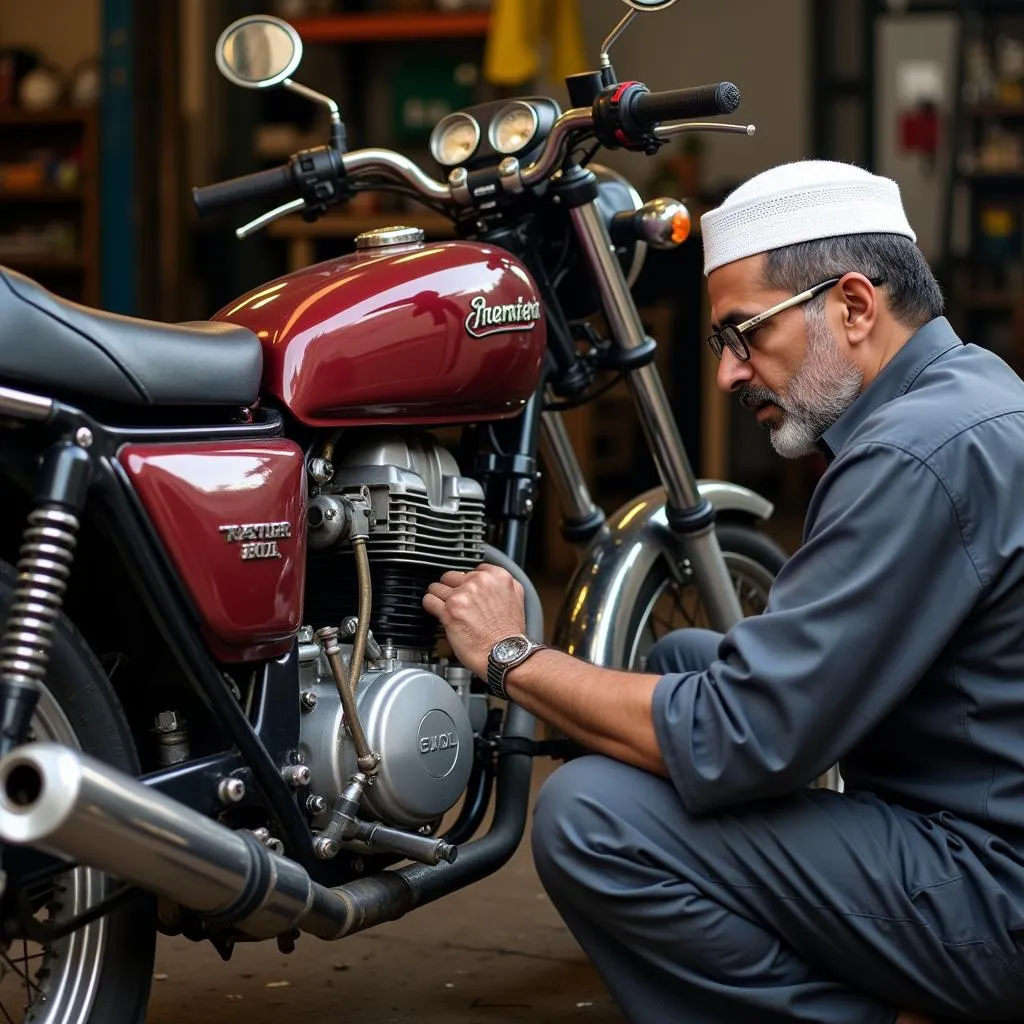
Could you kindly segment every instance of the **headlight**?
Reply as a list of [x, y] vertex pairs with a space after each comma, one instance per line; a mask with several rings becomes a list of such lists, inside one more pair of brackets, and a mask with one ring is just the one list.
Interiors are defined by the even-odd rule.
[[516, 101], [501, 109], [493, 120], [489, 130], [489, 140], [492, 146], [497, 152], [508, 155], [518, 153], [528, 148], [537, 133], [539, 125], [538, 115], [532, 106], [522, 102]]
[[480, 139], [480, 128], [476, 121], [467, 114], [457, 112], [446, 116], [435, 127], [430, 136], [430, 152], [434, 159], [443, 166], [454, 167], [461, 165], [471, 158], [477, 149]]

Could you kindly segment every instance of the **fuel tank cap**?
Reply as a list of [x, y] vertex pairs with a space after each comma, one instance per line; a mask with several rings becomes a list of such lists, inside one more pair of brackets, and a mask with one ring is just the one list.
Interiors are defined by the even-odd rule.
[[360, 234], [355, 238], [356, 249], [360, 250], [381, 248], [394, 245], [405, 245], [423, 242], [425, 238], [425, 231], [420, 228], [397, 225], [377, 228]]

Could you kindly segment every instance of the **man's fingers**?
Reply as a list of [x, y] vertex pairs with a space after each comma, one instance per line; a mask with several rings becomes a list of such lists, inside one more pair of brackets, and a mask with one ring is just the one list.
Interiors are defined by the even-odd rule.
[[453, 587], [442, 582], [433, 582], [428, 587], [428, 593], [435, 596], [443, 602], [449, 598], [453, 591]]
[[424, 596], [422, 602], [423, 608], [437, 619], [441, 620], [445, 607], [445, 602], [433, 594], [429, 593]]
[[463, 582], [469, 574], [463, 571], [451, 570], [443, 574], [441, 578], [441, 583], [446, 585], [450, 588], [456, 587]]

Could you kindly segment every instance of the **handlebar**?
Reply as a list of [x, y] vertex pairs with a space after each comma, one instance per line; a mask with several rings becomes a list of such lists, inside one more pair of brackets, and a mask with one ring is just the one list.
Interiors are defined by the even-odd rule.
[[[642, 83], [630, 82], [605, 90], [591, 107], [571, 108], [557, 119], [535, 161], [524, 168], [514, 156], [503, 160], [497, 170], [497, 186], [511, 195], [532, 188], [548, 179], [563, 160], [567, 140], [575, 133], [593, 134], [601, 142], [612, 147], [642, 148], [649, 152], [674, 135], [687, 130], [731, 131], [753, 134], [752, 126], [713, 124], [659, 124], [670, 120], [732, 112], [740, 103], [738, 87], [728, 82], [652, 94]], [[451, 172], [447, 183], [436, 181], [405, 156], [386, 149], [367, 149], [341, 153], [332, 146], [321, 146], [295, 154], [288, 164], [203, 187], [193, 187], [193, 200], [200, 216], [254, 199], [287, 197], [291, 200], [238, 229], [238, 237], [244, 237], [277, 218], [306, 207], [321, 207], [351, 192], [345, 185], [375, 175], [395, 180], [429, 202], [455, 208], [472, 206], [476, 197], [472, 196], [464, 167]]]
[[630, 106], [629, 116], [642, 127], [649, 128], [663, 121], [705, 117], [731, 113], [739, 107], [741, 96], [740, 91], [731, 81], [669, 91], [641, 93], [634, 97]]
[[192, 188], [193, 198], [198, 213], [202, 216], [255, 199], [272, 199], [282, 195], [294, 195], [296, 188], [291, 163], [281, 166], [248, 174], [211, 185]]

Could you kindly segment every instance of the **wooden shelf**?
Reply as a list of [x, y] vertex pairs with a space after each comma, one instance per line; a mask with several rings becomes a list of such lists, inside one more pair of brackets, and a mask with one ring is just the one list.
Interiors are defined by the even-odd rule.
[[425, 11], [405, 13], [400, 12], [388, 13], [342, 14], [297, 19], [291, 22], [305, 43], [334, 43], [481, 37], [487, 34], [490, 23], [490, 14], [486, 11], [451, 13]]
[[1016, 117], [1024, 117], [1024, 106], [1013, 106], [995, 103], [984, 103], [965, 107], [965, 113], [972, 117], [983, 118]]
[[8, 266], [16, 270], [39, 272], [47, 271], [76, 272], [84, 270], [84, 262], [81, 257], [65, 257], [43, 254], [37, 254], [4, 255], [0, 252], [0, 265]]
[[16, 108], [0, 108], [0, 125], [25, 125], [40, 124], [51, 125], [64, 123], [69, 124], [78, 124], [92, 118], [94, 112], [92, 108], [59, 108], [35, 111]]
[[960, 294], [954, 297], [956, 304], [961, 308], [973, 311], [1004, 311], [1014, 309], [1024, 304], [1024, 296], [1018, 296], [1008, 291], [997, 290], [999, 291], [980, 291], [973, 293]]
[[41, 188], [21, 191], [17, 190], [0, 191], [0, 203], [15, 203], [24, 202], [37, 203], [69, 201], [82, 201], [83, 192], [79, 189]]
[[394, 212], [387, 213], [327, 215], [312, 223], [307, 222], [296, 216], [283, 218], [267, 228], [271, 236], [289, 238], [306, 238], [353, 237], [363, 232], [386, 226], [395, 225], [422, 229], [427, 233], [444, 233], [449, 235], [453, 233], [453, 224], [449, 218], [427, 212], [419, 213]]
[[389, 213], [354, 214], [350, 213], [327, 215], [312, 223], [308, 223], [297, 216], [286, 217], [270, 225], [267, 230], [271, 236], [288, 240], [288, 269], [294, 271], [313, 264], [316, 260], [316, 240], [325, 238], [350, 239], [363, 232], [391, 225], [399, 225], [423, 229], [428, 241], [437, 237], [450, 238], [454, 236], [454, 228], [451, 219], [430, 212], [410, 213], [398, 211]]
[[1005, 184], [1017, 184], [1024, 183], [1024, 168], [1015, 170], [970, 170], [960, 172], [960, 177], [969, 181]]

